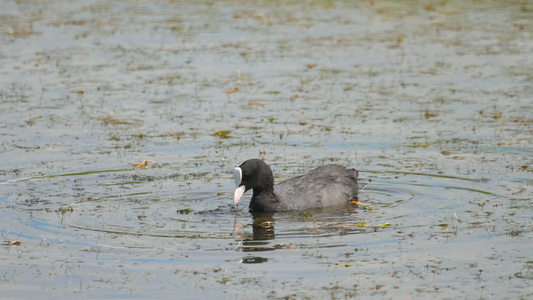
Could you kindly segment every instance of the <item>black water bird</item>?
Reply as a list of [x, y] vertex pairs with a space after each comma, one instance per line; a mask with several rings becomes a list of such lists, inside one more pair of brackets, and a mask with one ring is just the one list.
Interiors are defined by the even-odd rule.
[[246, 191], [253, 189], [253, 195], [249, 205], [250, 211], [260, 212], [265, 211], [271, 212], [304, 210], [344, 204], [357, 199], [358, 191], [358, 171], [354, 169], [348, 169], [341, 165], [331, 164], [325, 165], [312, 170], [307, 174], [292, 178], [275, 185], [271, 168], [266, 163], [259, 159], [249, 159], [233, 170], [236, 187], [234, 194], [234, 205], [238, 204], [239, 200]]

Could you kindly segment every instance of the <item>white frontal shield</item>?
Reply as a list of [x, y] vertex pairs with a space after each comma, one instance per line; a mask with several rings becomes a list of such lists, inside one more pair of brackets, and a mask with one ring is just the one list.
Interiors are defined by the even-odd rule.
[[240, 199], [244, 193], [246, 188], [244, 185], [240, 186], [242, 179], [242, 170], [240, 167], [236, 167], [233, 172], [236, 188], [234, 192], [234, 205], [237, 205]]

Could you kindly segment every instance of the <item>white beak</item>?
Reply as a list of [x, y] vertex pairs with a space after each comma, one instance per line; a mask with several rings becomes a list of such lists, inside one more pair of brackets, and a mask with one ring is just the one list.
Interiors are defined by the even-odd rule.
[[244, 193], [246, 188], [243, 184], [243, 186], [236, 187], [234, 194], [234, 205], [237, 205], [240, 199]]
[[234, 194], [234, 205], [237, 205], [240, 199], [244, 193], [246, 188], [244, 185], [240, 186], [240, 185], [242, 181], [242, 171], [240, 167], [236, 167], [233, 172], [236, 188]]

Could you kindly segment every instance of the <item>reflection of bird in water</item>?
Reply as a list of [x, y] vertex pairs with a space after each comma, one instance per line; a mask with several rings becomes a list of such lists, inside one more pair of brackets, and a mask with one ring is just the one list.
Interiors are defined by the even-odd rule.
[[263, 263], [268, 261], [268, 259], [266, 258], [255, 256], [248, 256], [241, 259], [241, 263], [252, 264]]
[[271, 240], [275, 238], [274, 225], [273, 213], [254, 213], [253, 216], [253, 240]]
[[[236, 249], [239, 249], [250, 254], [268, 251], [272, 251], [276, 249], [275, 245], [269, 241], [275, 239], [273, 213], [253, 213], [252, 233], [243, 231], [246, 226], [239, 224], [237, 215], [235, 218], [234, 232], [239, 243]], [[248, 255], [247, 257], [242, 258], [240, 262], [246, 264], [255, 264], [267, 262], [269, 258]]]
[[358, 172], [354, 169], [348, 169], [340, 165], [330, 164], [315, 169], [304, 175], [293, 178], [274, 185], [273, 175], [270, 167], [260, 159], [250, 159], [233, 170], [236, 187], [234, 194], [234, 204], [237, 205], [243, 194], [253, 188], [253, 194], [249, 206], [250, 210], [255, 212], [303, 210], [346, 204], [357, 199], [358, 191]]
[[271, 251], [275, 250], [275, 245], [268, 241], [275, 238], [273, 213], [253, 213], [252, 233], [244, 231], [247, 226], [239, 223], [239, 218], [235, 216], [234, 234], [239, 243], [236, 248], [241, 250], [244, 252], [252, 252]]

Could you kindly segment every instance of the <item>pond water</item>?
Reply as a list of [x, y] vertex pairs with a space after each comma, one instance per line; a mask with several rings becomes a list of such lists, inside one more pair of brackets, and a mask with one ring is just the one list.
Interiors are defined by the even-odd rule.
[[[267, 298], [300, 299], [378, 298], [383, 299], [524, 299], [533, 297], [533, 202], [533, 4], [527, 1], [257, 1], [91, 1], [5, 1], [0, 4], [0, 129], [2, 160], [0, 167], [1, 297], [22, 299], [95, 298], [197, 298], [238, 299]], [[263, 158], [272, 168], [277, 182], [301, 174], [325, 163], [337, 163], [360, 170], [360, 204], [315, 211], [261, 214], [247, 212], [249, 193], [234, 208], [232, 169], [248, 158]]]

